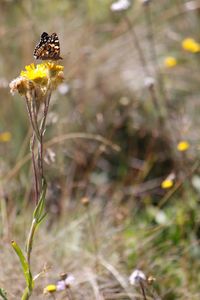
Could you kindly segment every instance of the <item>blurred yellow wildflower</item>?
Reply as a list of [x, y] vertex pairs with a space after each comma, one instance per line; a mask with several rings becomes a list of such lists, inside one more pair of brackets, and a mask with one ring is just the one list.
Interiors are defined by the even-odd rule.
[[165, 67], [170, 68], [172, 68], [176, 66], [177, 65], [177, 61], [174, 57], [170, 56], [169, 56], [165, 58], [164, 63]]
[[1, 133], [0, 134], [0, 142], [9, 142], [11, 139], [11, 133], [9, 132], [3, 132]]
[[187, 149], [191, 146], [190, 145], [187, 141], [182, 140], [184, 141], [180, 141], [177, 145], [177, 150], [181, 152], [183, 152], [187, 150], [189, 150]]
[[174, 184], [175, 175], [176, 174], [172, 173], [171, 174], [170, 173], [164, 181], [162, 181], [161, 186], [163, 189], [167, 189], [171, 188]]
[[182, 48], [187, 51], [190, 52], [195, 53], [200, 52], [200, 44], [197, 42], [192, 38], [187, 38], [183, 40], [182, 43]]
[[44, 294], [51, 293], [55, 292], [57, 288], [56, 285], [52, 284], [49, 285], [48, 285], [44, 288], [43, 292]]
[[173, 185], [173, 181], [169, 179], [165, 179], [161, 184], [161, 187], [164, 189], [168, 189], [172, 187]]

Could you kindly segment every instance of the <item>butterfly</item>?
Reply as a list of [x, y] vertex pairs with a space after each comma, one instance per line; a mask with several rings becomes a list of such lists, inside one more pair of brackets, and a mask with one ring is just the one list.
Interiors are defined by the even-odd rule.
[[56, 33], [52, 33], [51, 35], [48, 35], [48, 33], [44, 32], [41, 35], [40, 42], [36, 45], [33, 55], [35, 59], [48, 60], [58, 60], [63, 58], [61, 57], [60, 56], [60, 45], [58, 37]]

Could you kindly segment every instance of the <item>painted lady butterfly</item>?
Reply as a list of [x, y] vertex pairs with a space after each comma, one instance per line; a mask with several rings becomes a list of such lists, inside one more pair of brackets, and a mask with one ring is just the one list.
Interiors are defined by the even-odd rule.
[[63, 58], [61, 57], [60, 56], [60, 45], [58, 37], [56, 33], [51, 33], [53, 34], [49, 35], [45, 32], [44, 31], [41, 35], [40, 41], [36, 46], [33, 54], [35, 59], [48, 60], [58, 60]]

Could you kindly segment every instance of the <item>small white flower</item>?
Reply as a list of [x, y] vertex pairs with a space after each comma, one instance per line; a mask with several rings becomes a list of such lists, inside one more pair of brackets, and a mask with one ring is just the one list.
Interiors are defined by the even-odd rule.
[[61, 291], [65, 290], [66, 287], [65, 282], [64, 280], [61, 280], [57, 282], [56, 289], [57, 291]]
[[58, 91], [61, 95], [65, 95], [69, 92], [70, 88], [68, 84], [64, 83], [61, 83], [58, 87]]
[[136, 269], [136, 271], [135, 269], [131, 275], [130, 274], [129, 281], [131, 285], [135, 285], [141, 281], [145, 281], [146, 279], [146, 275], [140, 270]]
[[168, 219], [166, 215], [163, 211], [160, 210], [160, 212], [159, 210], [155, 216], [155, 220], [158, 224], [165, 225], [167, 224], [169, 220]]
[[122, 97], [121, 97], [119, 101], [121, 105], [125, 106], [129, 105], [130, 101], [130, 99], [128, 97], [124, 96]]
[[127, 10], [130, 6], [131, 5], [130, 0], [119, 0], [113, 3], [112, 4], [110, 8], [112, 11], [118, 11], [116, 12]]
[[198, 175], [194, 175], [192, 178], [192, 181], [191, 179], [193, 187], [199, 192], [200, 192], [200, 177]]
[[154, 78], [152, 77], [146, 77], [144, 81], [144, 85], [148, 88], [150, 88], [154, 86], [155, 82]]
[[66, 287], [71, 287], [69, 286], [73, 285], [74, 281], [75, 281], [75, 277], [71, 274], [70, 274], [66, 277], [65, 282]]

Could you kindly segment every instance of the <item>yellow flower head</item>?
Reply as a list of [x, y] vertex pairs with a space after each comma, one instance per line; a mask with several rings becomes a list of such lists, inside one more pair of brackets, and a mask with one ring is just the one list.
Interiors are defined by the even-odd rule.
[[63, 71], [64, 69], [65, 68], [61, 65], [56, 64], [53, 62], [48, 62], [45, 64], [47, 69], [50, 71], [58, 72], [59, 71]]
[[46, 294], [55, 292], [57, 288], [56, 285], [52, 284], [51, 284], [49, 285], [48, 285], [44, 288], [43, 293]]
[[183, 140], [184, 141], [180, 141], [177, 145], [177, 150], [181, 152], [183, 152], [189, 149], [190, 145], [188, 142]]
[[20, 76], [18, 77], [10, 83], [10, 87], [11, 93], [18, 91], [20, 94], [28, 96], [28, 95], [32, 95], [32, 90], [34, 89], [38, 98], [42, 99], [46, 93], [48, 88], [52, 90], [56, 89], [59, 84], [63, 82], [64, 78], [64, 72], [63, 74], [64, 67], [53, 62], [47, 62], [36, 65], [32, 63], [32, 64], [25, 66], [25, 70], [21, 71]]
[[162, 181], [161, 186], [163, 189], [167, 189], [171, 188], [174, 184], [175, 175], [176, 174], [172, 173], [171, 174], [170, 173], [164, 181]]
[[172, 187], [173, 185], [173, 181], [168, 179], [166, 179], [161, 183], [161, 187], [164, 189], [168, 189]]
[[20, 76], [33, 81], [37, 83], [44, 84], [48, 83], [47, 82], [47, 71], [46, 64], [39, 64], [35, 66], [33, 63], [25, 67], [26, 71], [21, 71]]
[[164, 63], [165, 67], [170, 68], [172, 68], [176, 66], [177, 65], [177, 61], [174, 57], [170, 56], [169, 56], [165, 58]]
[[63, 74], [64, 67], [53, 62], [48, 62], [45, 64], [47, 71], [48, 77], [50, 80], [52, 89], [56, 89], [58, 85], [62, 83], [64, 79], [64, 72]]
[[187, 38], [183, 40], [182, 43], [182, 48], [187, 51], [190, 52], [195, 53], [200, 52], [200, 44], [196, 42], [193, 38]]
[[1, 133], [0, 134], [0, 142], [9, 142], [11, 139], [11, 133], [9, 132], [3, 132]]

